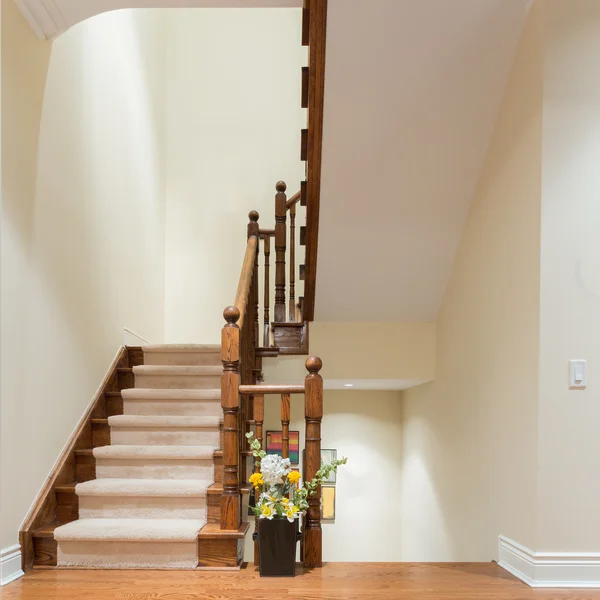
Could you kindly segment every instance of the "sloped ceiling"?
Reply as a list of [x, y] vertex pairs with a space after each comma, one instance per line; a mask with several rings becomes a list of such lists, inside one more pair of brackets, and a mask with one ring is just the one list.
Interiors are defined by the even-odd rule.
[[524, 0], [329, 0], [322, 184], [316, 306], [317, 321], [428, 321], [436, 319], [491, 135], [529, 4]]
[[[316, 308], [317, 321], [433, 321], [437, 316], [489, 141], [530, 0], [329, 0], [322, 186]], [[301, 0], [16, 0], [39, 37], [53, 38], [76, 23], [101, 12], [121, 8], [150, 7], [301, 7]]]

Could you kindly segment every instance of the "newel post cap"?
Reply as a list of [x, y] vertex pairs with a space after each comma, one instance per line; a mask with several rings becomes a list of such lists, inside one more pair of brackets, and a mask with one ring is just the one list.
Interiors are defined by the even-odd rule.
[[228, 324], [232, 325], [236, 324], [240, 317], [240, 312], [238, 308], [234, 306], [229, 306], [224, 309], [223, 316], [225, 320], [226, 320]]
[[276, 191], [282, 193], [286, 191], [287, 190], [287, 186], [285, 182], [283, 181], [278, 181], [276, 185]]
[[259, 218], [259, 214], [257, 211], [253, 210], [252, 209], [248, 215], [250, 221], [253, 222], [258, 222]]
[[306, 361], [305, 365], [307, 370], [312, 374], [318, 374], [322, 367], [322, 361], [319, 357], [311, 356]]

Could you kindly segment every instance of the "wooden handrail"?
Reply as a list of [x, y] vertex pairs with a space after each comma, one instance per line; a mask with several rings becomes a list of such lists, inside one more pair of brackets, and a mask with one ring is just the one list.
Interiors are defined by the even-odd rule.
[[266, 236], [269, 237], [273, 237], [275, 234], [275, 229], [261, 229], [263, 228], [259, 229], [259, 235], [262, 237]]
[[253, 235], [248, 238], [242, 269], [238, 285], [235, 302], [234, 306], [239, 310], [240, 316], [237, 326], [241, 329], [247, 314], [250, 294], [250, 289], [252, 282], [252, 278], [254, 271], [258, 242], [258, 237]]
[[259, 384], [257, 385], [239, 385], [239, 393], [243, 395], [250, 395], [259, 394], [263, 395], [276, 394], [305, 394], [305, 385], [273, 385]]
[[295, 194], [288, 200], [287, 201], [286, 206], [288, 210], [293, 206], [299, 201], [301, 200], [301, 190], [300, 190]]

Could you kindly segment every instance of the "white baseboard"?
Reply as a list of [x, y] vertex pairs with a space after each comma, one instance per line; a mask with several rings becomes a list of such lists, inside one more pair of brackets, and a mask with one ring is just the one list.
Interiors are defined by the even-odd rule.
[[535, 552], [503, 536], [499, 536], [499, 548], [498, 553], [499, 565], [531, 587], [538, 588], [600, 588], [600, 553], [548, 552]]
[[129, 329], [124, 327], [124, 346], [131, 346], [148, 345], [149, 343], [148, 341]]
[[15, 580], [24, 575], [24, 574], [21, 568], [21, 548], [19, 544], [16, 544], [0, 550], [0, 586], [3, 586]]

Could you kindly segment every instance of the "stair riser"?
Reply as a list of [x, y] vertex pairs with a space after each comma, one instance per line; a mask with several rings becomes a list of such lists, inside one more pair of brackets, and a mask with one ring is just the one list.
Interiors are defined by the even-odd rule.
[[221, 379], [220, 375], [157, 375], [135, 374], [135, 388], [142, 388], [167, 389], [215, 389], [220, 388], [221, 383]]
[[213, 495], [215, 494], [207, 496], [207, 523], [220, 523], [220, 507], [221, 495]]
[[130, 497], [108, 496], [82, 496], [80, 499], [79, 518], [121, 518], [162, 519], [171, 518], [178, 519], [205, 519], [207, 514], [207, 503], [205, 497]]
[[64, 541], [58, 543], [58, 565], [64, 567], [87, 567], [121, 569], [132, 568], [147, 568], [194, 569], [198, 563], [198, 545], [197, 541], [187, 542], [142, 542]]
[[144, 354], [144, 364], [155, 366], [220, 366], [222, 365], [220, 352], [180, 352], [151, 352]]
[[124, 402], [123, 414], [128, 415], [180, 416], [217, 416], [222, 418], [223, 412], [221, 407], [220, 400], [202, 401], [181, 401], [169, 400], [165, 401], [155, 400], [135, 400], [125, 399]]
[[205, 429], [192, 429], [188, 428], [184, 429], [148, 428], [119, 428], [111, 427], [111, 442], [115, 445], [176, 445], [180, 446], [189, 445], [189, 446], [200, 445], [212, 446], [216, 448], [219, 446], [219, 430], [212, 431]]
[[217, 474], [212, 461], [208, 460], [153, 460], [149, 459], [139, 460], [118, 460], [96, 459], [96, 475], [98, 479], [108, 478], [143, 479], [178, 479], [213, 480], [213, 470]]

